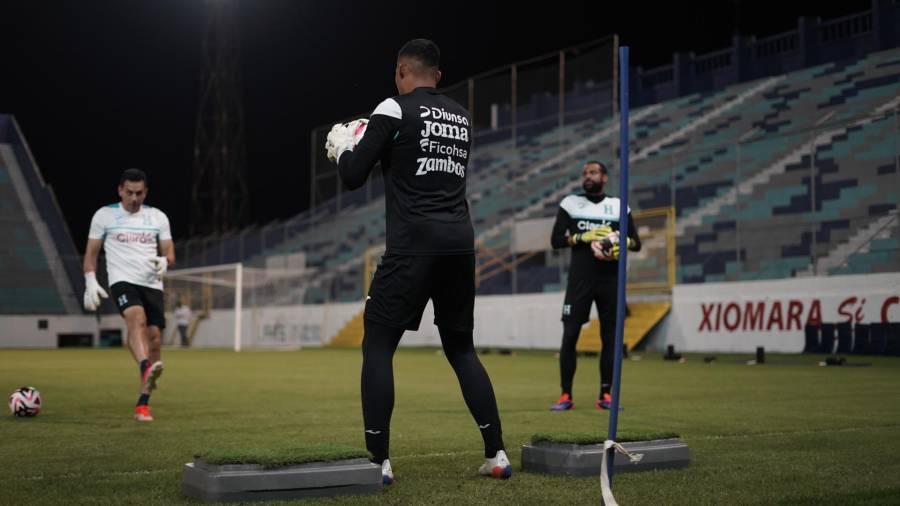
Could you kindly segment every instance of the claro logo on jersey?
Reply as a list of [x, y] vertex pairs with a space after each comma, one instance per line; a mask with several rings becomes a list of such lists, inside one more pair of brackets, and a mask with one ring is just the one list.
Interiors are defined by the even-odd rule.
[[576, 228], [580, 231], [586, 231], [590, 230], [604, 226], [608, 226], [611, 224], [607, 221], [600, 223], [596, 223], [583, 220], [579, 220], [576, 224]]
[[113, 236], [116, 241], [124, 243], [156, 244], [156, 235], [151, 233], [143, 232], [120, 232]]

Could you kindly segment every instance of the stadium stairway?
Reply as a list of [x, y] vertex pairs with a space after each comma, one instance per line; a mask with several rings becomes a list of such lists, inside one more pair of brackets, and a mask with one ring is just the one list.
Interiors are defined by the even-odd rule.
[[[470, 198], [474, 203], [481, 200], [486, 190], [491, 190], [497, 193], [509, 190], [517, 186], [527, 183], [539, 174], [550, 168], [569, 161], [574, 158], [590, 154], [605, 139], [609, 138], [618, 133], [619, 123], [611, 122], [606, 127], [556, 154], [550, 157], [538, 160], [527, 168], [521, 173], [512, 178], [504, 180], [499, 188], [483, 188], [479, 191], [473, 192]], [[655, 104], [638, 110], [630, 119], [630, 124], [634, 124], [659, 110], [662, 106]]]
[[[856, 253], [866, 253], [875, 239], [888, 237], [890, 227], [896, 227], [899, 212], [895, 209], [890, 211], [885, 215], [874, 220], [867, 226], [862, 228], [845, 242], [839, 244], [827, 254], [817, 259], [816, 264], [816, 272], [823, 274], [841, 266], [850, 256]], [[813, 268], [811, 264], [807, 269], [797, 272], [798, 277], [814, 276]]]
[[361, 310], [342, 327], [326, 346], [334, 348], [359, 348], [362, 344], [364, 329], [364, 310]]
[[[718, 197], [714, 198], [695, 210], [689, 215], [678, 220], [676, 226], [676, 235], [682, 236], [689, 227], [696, 227], [702, 224], [705, 218], [718, 215], [724, 206], [734, 206], [739, 193], [743, 195], [752, 193], [755, 187], [767, 184], [773, 176], [783, 173], [789, 165], [800, 163], [805, 155], [814, 149], [831, 144], [836, 137], [846, 134], [851, 128], [873, 122], [873, 117], [868, 117], [845, 126], [830, 130], [817, 135], [810, 145], [801, 145], [771, 165], [737, 185]], [[883, 114], [900, 106], [900, 97], [895, 97], [871, 111], [873, 115]], [[827, 117], [821, 121], [827, 121]]]
[[49, 232], [33, 200], [11, 145], [0, 143], [0, 237], [4, 238], [0, 246], [0, 314], [74, 314], [80, 311], [73, 297], [66, 297], [61, 294], [71, 294], [72, 290]]
[[[669, 300], [662, 302], [629, 302], [627, 305], [630, 313], [626, 319], [623, 339], [625, 348], [628, 352], [634, 350], [656, 325], [669, 313], [672, 304]], [[581, 331], [576, 350], [582, 352], [599, 352], [602, 347], [600, 336], [600, 321], [594, 317]]]
[[[763, 80], [747, 89], [730, 100], [718, 105], [674, 131], [666, 135], [636, 152], [632, 153], [630, 157], [632, 163], [645, 159], [654, 154], [667, 145], [682, 139], [688, 138], [693, 132], [717, 118], [751, 100], [780, 82], [784, 76], [780, 76]], [[484, 240], [506, 229], [516, 221], [530, 217], [536, 212], [540, 211], [549, 203], [557, 203], [565, 196], [578, 190], [581, 184], [581, 179], [574, 179], [559, 189], [544, 196], [536, 202], [521, 209], [497, 223], [479, 235], [479, 239]], [[639, 109], [631, 122], [635, 121], [641, 111]], [[617, 132], [618, 128], [613, 129]]]

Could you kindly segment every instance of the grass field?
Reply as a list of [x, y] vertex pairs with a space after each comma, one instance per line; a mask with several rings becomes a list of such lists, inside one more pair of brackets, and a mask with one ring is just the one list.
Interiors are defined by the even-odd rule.
[[[180, 469], [196, 450], [218, 446], [265, 448], [308, 443], [344, 443], [363, 447], [359, 393], [359, 350], [307, 350], [296, 352], [251, 352], [163, 350], [166, 371], [151, 403], [156, 422], [141, 425], [130, 418], [136, 395], [136, 369], [126, 350], [0, 350], [0, 393], [26, 384], [42, 391], [45, 410], [35, 419], [0, 418], [0, 504], [176, 504], [192, 502], [180, 495]], [[792, 363], [748, 367], [723, 356], [712, 366], [691, 355], [685, 364], [666, 362], [649, 353], [640, 361], [625, 361], [620, 431], [676, 431], [691, 446], [692, 464], [688, 469], [616, 475], [613, 490], [622, 504], [900, 504], [900, 359], [864, 357], [873, 367], [816, 367], [816, 356], [768, 357]], [[575, 387], [576, 411], [552, 414], [547, 408], [558, 395], [557, 362], [552, 353], [524, 352], [512, 356], [482, 355], [497, 392], [507, 446], [516, 472], [508, 482], [483, 479], [474, 472], [482, 461], [481, 438], [463, 403], [456, 380], [444, 358], [432, 350], [400, 350], [395, 359], [397, 397], [392, 428], [392, 459], [398, 483], [377, 496], [308, 500], [313, 504], [599, 504], [599, 479], [549, 477], [520, 471], [520, 447], [536, 432], [605, 432], [608, 415], [592, 408], [597, 386], [597, 358], [581, 357]]]

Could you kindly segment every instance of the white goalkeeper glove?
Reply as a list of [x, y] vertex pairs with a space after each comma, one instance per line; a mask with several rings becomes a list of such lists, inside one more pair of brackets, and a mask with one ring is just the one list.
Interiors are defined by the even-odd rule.
[[102, 288], [96, 279], [95, 272], [87, 272], [85, 275], [85, 284], [86, 286], [83, 300], [84, 308], [89, 311], [95, 311], [99, 306], [102, 298], [107, 298], [108, 296], [107, 292]]
[[157, 256], [150, 259], [150, 264], [153, 271], [157, 277], [161, 279], [165, 275], [167, 271], [168, 266], [168, 262], [167, 257], [163, 256]]
[[342, 153], [346, 151], [352, 151], [364, 135], [367, 126], [368, 120], [364, 119], [359, 119], [343, 124], [335, 124], [332, 128], [327, 137], [326, 144], [326, 153], [329, 160], [337, 163]]

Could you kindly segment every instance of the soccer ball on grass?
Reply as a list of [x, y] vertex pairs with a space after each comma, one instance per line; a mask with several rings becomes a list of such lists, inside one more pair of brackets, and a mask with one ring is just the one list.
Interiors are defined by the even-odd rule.
[[9, 407], [13, 415], [17, 417], [34, 417], [41, 411], [42, 403], [41, 394], [37, 389], [30, 387], [22, 387], [15, 390], [9, 397]]

